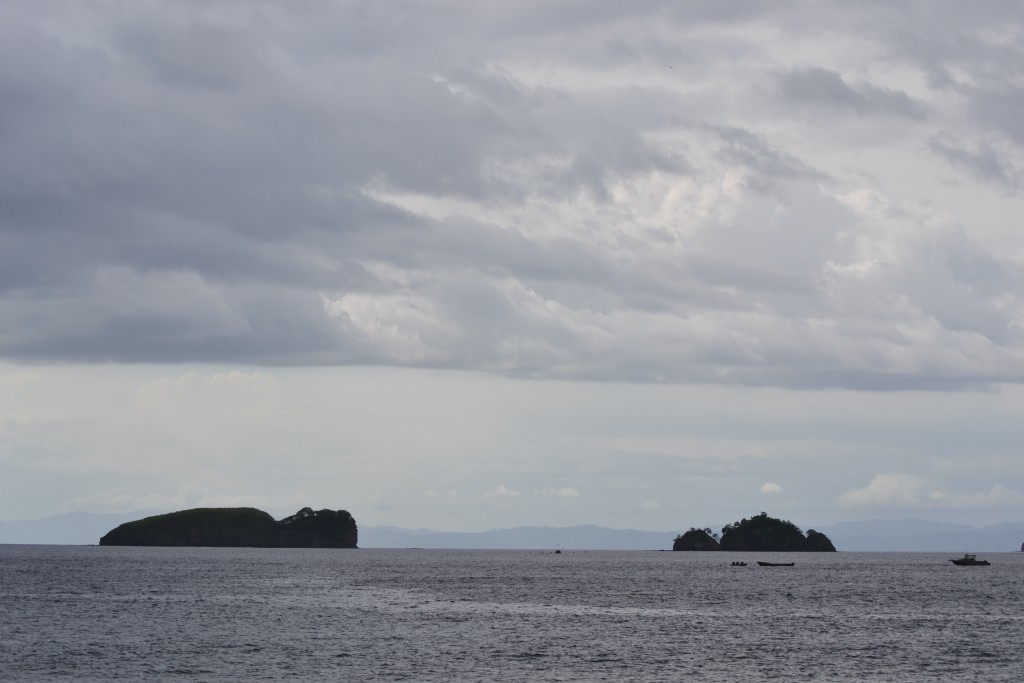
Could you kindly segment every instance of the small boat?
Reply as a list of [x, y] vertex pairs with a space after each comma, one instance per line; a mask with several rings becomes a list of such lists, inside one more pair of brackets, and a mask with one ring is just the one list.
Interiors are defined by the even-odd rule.
[[988, 566], [991, 564], [986, 560], [978, 560], [974, 554], [967, 554], [965, 553], [963, 557], [949, 560], [954, 564], [960, 566]]
[[744, 567], [748, 564], [744, 561], [733, 561], [730, 566], [739, 567]]
[[794, 566], [795, 563], [792, 562], [788, 563], [774, 563], [770, 562], [758, 561], [757, 564], [763, 567], [785, 567]]

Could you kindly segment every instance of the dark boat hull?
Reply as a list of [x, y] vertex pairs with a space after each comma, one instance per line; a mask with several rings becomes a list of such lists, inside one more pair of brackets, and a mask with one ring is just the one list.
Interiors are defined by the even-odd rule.
[[955, 559], [950, 561], [957, 566], [990, 566], [990, 562], [986, 560], [966, 560], [958, 559], [960, 560]]
[[785, 567], [794, 566], [795, 563], [775, 563], [759, 561], [758, 560], [757, 565], [764, 567]]

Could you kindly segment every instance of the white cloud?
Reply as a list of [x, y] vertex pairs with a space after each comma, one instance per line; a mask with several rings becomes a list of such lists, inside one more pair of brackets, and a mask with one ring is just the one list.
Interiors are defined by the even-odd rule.
[[876, 475], [865, 488], [846, 491], [840, 495], [839, 500], [840, 505], [855, 507], [884, 506], [907, 507], [919, 507], [924, 501], [927, 483], [923, 478], [912, 475], [900, 473]]
[[937, 487], [925, 477], [897, 473], [876, 475], [865, 488], [846, 491], [838, 499], [840, 505], [851, 508], [905, 508], [921, 510], [984, 510], [1011, 509], [1024, 504], [1024, 494], [1001, 484], [996, 484], [987, 490], [979, 492], [951, 491], [946, 488]]
[[533, 492], [537, 495], [567, 497], [573, 498], [581, 496], [581, 492], [577, 489], [572, 487], [552, 487], [545, 489], [538, 489]]
[[516, 497], [521, 496], [520, 492], [513, 490], [504, 485], [498, 485], [493, 489], [483, 495], [486, 498], [500, 497], [498, 498]]
[[975, 493], [950, 493], [936, 490], [929, 493], [927, 498], [929, 503], [939, 508], [954, 509], [972, 509], [1005, 508], [1019, 507], [1024, 505], [1024, 493], [1010, 488], [1002, 484], [997, 484], [987, 491]]
[[441, 498], [452, 499], [458, 498], [458, 492], [454, 489], [445, 490], [445, 491], [436, 492], [432, 489], [428, 489], [423, 493], [428, 497], [434, 498], [435, 497]]
[[763, 493], [771, 494], [775, 494], [783, 492], [783, 488], [779, 485], [775, 483], [767, 482], [760, 486], [759, 490]]

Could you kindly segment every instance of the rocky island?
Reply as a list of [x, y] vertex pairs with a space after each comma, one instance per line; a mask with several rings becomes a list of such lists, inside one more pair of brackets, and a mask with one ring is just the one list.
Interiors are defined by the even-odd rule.
[[709, 551], [714, 550], [737, 551], [792, 552], [835, 552], [836, 549], [826, 535], [811, 529], [805, 534], [791, 522], [770, 517], [762, 511], [759, 515], [727, 525], [722, 529], [721, 535], [712, 532], [710, 528], [701, 529], [693, 528], [675, 538], [672, 549], [678, 551]]
[[293, 515], [277, 521], [268, 513], [254, 508], [198, 508], [154, 516], [122, 524], [109, 532], [100, 539], [99, 544], [113, 546], [187, 546], [285, 548], [357, 548], [358, 532], [355, 520], [348, 511], [323, 509], [316, 512], [307, 506]]

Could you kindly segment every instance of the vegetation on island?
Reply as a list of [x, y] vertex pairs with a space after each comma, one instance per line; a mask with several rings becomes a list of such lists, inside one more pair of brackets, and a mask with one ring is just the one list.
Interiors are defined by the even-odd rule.
[[673, 550], [686, 550], [703, 551], [720, 550], [719, 535], [712, 532], [710, 528], [699, 529], [692, 527], [686, 532], [676, 537], [673, 544]]
[[699, 529], [691, 527], [688, 531], [677, 536], [673, 543], [673, 550], [684, 551], [688, 550], [697, 551], [720, 550], [733, 551], [798, 552], [835, 552], [835, 547], [825, 534], [811, 529], [805, 534], [792, 522], [770, 517], [762, 511], [759, 515], [726, 525], [721, 529], [721, 535], [712, 532], [710, 528]]
[[358, 532], [355, 520], [348, 511], [326, 509], [315, 511], [307, 507], [288, 517], [278, 521], [263, 510], [247, 508], [198, 508], [149, 517], [120, 525], [102, 537], [98, 544], [117, 546], [196, 546], [219, 547], [338, 548], [357, 548]]

